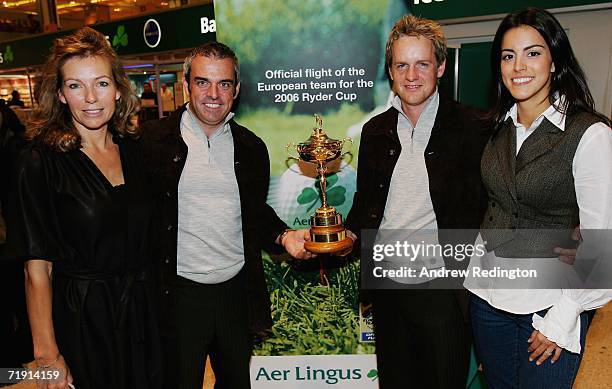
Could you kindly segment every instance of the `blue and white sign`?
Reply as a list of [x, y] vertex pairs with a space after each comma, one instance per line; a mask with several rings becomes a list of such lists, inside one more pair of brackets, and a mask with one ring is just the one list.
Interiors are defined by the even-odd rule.
[[150, 48], [154, 48], [158, 46], [161, 40], [161, 34], [162, 36], [160, 24], [154, 19], [149, 19], [144, 23], [143, 33], [144, 41]]

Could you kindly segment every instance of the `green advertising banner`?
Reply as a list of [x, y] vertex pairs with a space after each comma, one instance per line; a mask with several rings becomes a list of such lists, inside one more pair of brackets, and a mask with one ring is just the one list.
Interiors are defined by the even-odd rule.
[[[355, 190], [357, 157], [361, 127], [368, 118], [384, 110], [389, 96], [389, 85], [384, 75], [384, 44], [393, 22], [406, 11], [402, 5], [400, 12], [388, 17], [389, 7], [395, 8], [397, 1], [344, 0], [332, 1], [310, 0], [264, 1], [225, 0], [216, 2], [217, 37], [236, 51], [241, 64], [241, 96], [236, 119], [264, 140], [270, 153], [271, 181], [268, 201], [282, 219], [293, 229], [309, 228], [309, 218], [321, 204], [314, 166], [289, 160], [285, 148], [287, 144], [303, 142], [310, 136], [315, 123], [314, 112], [321, 115], [325, 132], [334, 139], [353, 138], [353, 145], [345, 159], [335, 163], [327, 185], [328, 202], [345, 217], [350, 209]], [[378, 385], [371, 326], [367, 318], [360, 322], [358, 297], [359, 283], [359, 262], [321, 257], [301, 262], [269, 257], [263, 259], [272, 303], [273, 326], [270, 338], [257, 345], [251, 367], [253, 388], [318, 388], [333, 385], [337, 387], [374, 388]]]
[[472, 0], [468, 1], [462, 0], [410, 0], [412, 10], [413, 14], [427, 18], [437, 20], [503, 14], [526, 7], [535, 7], [551, 9], [609, 3], [609, 1], [603, 0], [517, 0], [510, 1], [504, 0]]
[[[115, 22], [96, 24], [91, 27], [105, 34], [113, 47], [119, 55], [153, 54], [154, 53], [195, 47], [205, 42], [216, 40], [216, 24], [213, 4], [190, 7], [182, 7], [178, 9]], [[0, 43], [0, 69], [7, 69], [39, 65], [43, 63], [55, 38], [72, 33], [72, 30], [55, 33], [40, 35], [35, 37]]]

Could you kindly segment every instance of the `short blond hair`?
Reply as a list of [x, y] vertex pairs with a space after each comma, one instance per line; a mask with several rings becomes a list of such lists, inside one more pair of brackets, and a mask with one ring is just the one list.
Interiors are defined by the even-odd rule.
[[435, 56], [438, 67], [446, 60], [447, 50], [446, 38], [440, 24], [432, 20], [419, 17], [412, 15], [406, 15], [397, 21], [390, 33], [386, 46], [386, 54], [385, 56], [387, 69], [391, 66], [393, 55], [393, 43], [400, 38], [404, 36], [412, 36], [417, 37], [422, 36], [430, 40], [434, 46]]

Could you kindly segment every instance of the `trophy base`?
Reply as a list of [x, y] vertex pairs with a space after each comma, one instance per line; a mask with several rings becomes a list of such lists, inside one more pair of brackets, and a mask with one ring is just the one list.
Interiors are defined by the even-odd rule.
[[351, 248], [353, 244], [353, 240], [346, 236], [346, 231], [342, 224], [342, 216], [336, 212], [332, 207], [327, 209], [319, 209], [311, 218], [311, 227], [310, 231], [311, 241], [304, 243], [304, 248], [308, 251], [318, 254], [331, 254], [345, 251]]
[[331, 254], [347, 250], [353, 246], [353, 240], [349, 238], [345, 238], [345, 239], [341, 241], [331, 242], [305, 242], [304, 247], [307, 251], [317, 254]]

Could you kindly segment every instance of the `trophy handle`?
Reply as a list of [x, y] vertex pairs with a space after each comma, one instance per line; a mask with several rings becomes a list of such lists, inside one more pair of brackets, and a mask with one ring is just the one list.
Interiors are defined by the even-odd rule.
[[297, 157], [290, 152], [290, 148], [294, 150], [296, 145], [295, 143], [289, 143], [285, 146], [285, 150], [289, 160], [293, 160], [297, 161], [301, 160]]
[[351, 149], [354, 143], [352, 139], [349, 137], [347, 137], [342, 140], [343, 146], [342, 148], [344, 149], [344, 145], [345, 145], [347, 141], [350, 142], [350, 146], [348, 149], [348, 150], [341, 154], [340, 158], [342, 159], [348, 154], [349, 154], [351, 158], [350, 159], [347, 163], [349, 164], [352, 162], [353, 154], [351, 153]]

